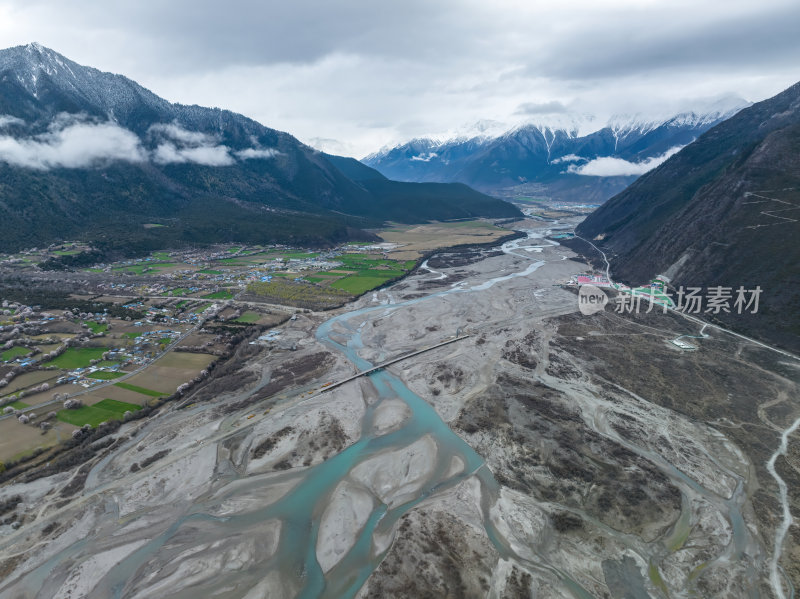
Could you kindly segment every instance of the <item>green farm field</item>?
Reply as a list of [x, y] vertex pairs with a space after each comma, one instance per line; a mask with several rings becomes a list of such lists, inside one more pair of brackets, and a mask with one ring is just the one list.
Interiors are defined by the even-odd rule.
[[163, 397], [169, 395], [168, 393], [164, 393], [146, 388], [123, 382], [115, 383], [115, 385], [123, 389], [146, 395], [153, 397]]
[[260, 313], [250, 311], [246, 311], [238, 318], [233, 322], [251, 324], [257, 322], [261, 317]]
[[388, 278], [370, 276], [358, 274], [346, 277], [338, 280], [331, 283], [331, 287], [343, 290], [353, 295], [360, 295], [387, 282]]
[[95, 334], [108, 331], [108, 325], [99, 323], [94, 321], [89, 321], [85, 323], [88, 327], [91, 332]]
[[68, 348], [64, 353], [47, 363], [48, 365], [52, 365], [65, 370], [71, 370], [88, 367], [93, 359], [101, 359], [103, 354], [108, 350], [102, 347], [97, 348]]
[[86, 375], [88, 379], [89, 378], [100, 380], [113, 380], [117, 378], [123, 377], [126, 373], [122, 372], [112, 371], [96, 371]]
[[121, 420], [126, 411], [136, 411], [142, 408], [138, 405], [110, 399], [105, 399], [91, 406], [83, 406], [77, 409], [64, 409], [57, 412], [57, 416], [58, 420], [81, 427], [86, 424], [96, 428], [100, 423], [112, 420]]
[[233, 293], [227, 290], [221, 290], [219, 291], [202, 296], [203, 299], [232, 299], [234, 295]]
[[0, 358], [3, 361], [10, 361], [15, 359], [18, 357], [25, 356], [32, 351], [28, 348], [20, 346], [15, 346], [5, 351], [0, 354]]

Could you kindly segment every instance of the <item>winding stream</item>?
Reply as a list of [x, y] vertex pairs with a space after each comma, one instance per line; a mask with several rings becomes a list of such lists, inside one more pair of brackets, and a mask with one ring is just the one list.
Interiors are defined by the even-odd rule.
[[787, 484], [777, 472], [775, 465], [778, 457], [786, 454], [788, 447], [788, 439], [790, 435], [800, 428], [800, 418], [797, 418], [790, 427], [783, 431], [780, 445], [767, 463], [767, 469], [776, 481], [779, 487], [779, 493], [782, 510], [782, 520], [780, 526], [776, 529], [773, 550], [773, 555], [769, 565], [770, 577], [770, 583], [778, 599], [786, 599], [781, 579], [785, 580], [788, 586], [790, 599], [794, 599], [794, 588], [787, 576], [781, 576], [779, 564], [784, 541], [793, 520], [789, 505]]
[[[425, 499], [450, 489], [474, 475], [480, 484], [483, 524], [487, 537], [502, 558], [512, 558], [532, 569], [550, 572], [577, 599], [588, 599], [593, 596], [564, 572], [549, 565], [546, 556], [538, 555], [539, 561], [531, 562], [514, 553], [506, 539], [496, 530], [489, 514], [499, 495], [499, 486], [482, 458], [440, 418], [435, 409], [390, 372], [381, 369], [367, 376], [377, 392], [377, 399], [366, 407], [358, 441], [317, 465], [298, 473], [286, 472], [287, 479], [300, 477], [299, 482], [280, 499], [254, 511], [227, 516], [211, 516], [212, 508], [220, 502], [205, 496], [195, 502], [162, 533], [146, 542], [111, 568], [91, 596], [126, 597], [135, 581], [161, 551], [171, 556], [169, 546], [190, 530], [195, 544], [226, 540], [278, 522], [280, 526], [277, 549], [271, 558], [258, 561], [241, 574], [242, 580], [259, 581], [268, 571], [291, 572], [296, 598], [353, 598], [384, 558], [390, 547], [376, 551], [374, 539], [389, 534], [398, 520]], [[436, 444], [436, 459], [432, 472], [411, 498], [395, 506], [373, 501], [373, 508], [351, 547], [326, 574], [316, 558], [321, 517], [337, 486], [348, 479], [353, 468], [378, 454], [406, 447], [427, 436]], [[318, 326], [315, 338], [362, 371], [374, 365], [358, 354], [363, 347], [360, 331], [370, 320], [417, 303], [453, 294], [486, 291], [499, 282], [529, 275], [545, 264], [537, 251], [528, 251], [524, 244], [547, 235], [540, 231], [529, 231], [527, 237], [504, 243], [502, 252], [530, 260], [524, 269], [472, 285], [463, 280], [443, 291], [398, 303], [373, 305], [337, 315]], [[714, 503], [728, 516], [734, 537], [725, 557], [736, 560], [752, 543], [740, 511], [745, 498], [743, 481], [737, 476], [738, 485], [730, 498], [719, 497], [697, 483], [659, 455], [621, 439], [600, 416], [592, 427], [657, 464], [673, 481]], [[81, 539], [66, 548], [25, 576], [27, 588], [42, 588], [47, 577], [57, 565], [86, 554], [88, 543], [95, 549], [102, 544], [96, 539]], [[398, 429], [384, 434], [375, 433], [375, 412], [384, 400], [402, 400], [410, 414]], [[689, 503], [684, 495], [683, 508], [666, 544], [677, 545], [690, 526]], [[249, 489], [264, 487], [257, 477], [248, 478], [231, 467], [225, 471], [225, 482], [239, 481]], [[635, 550], [647, 560], [659, 558], [661, 544], [636, 543]], [[786, 519], [786, 483], [781, 486], [784, 509], [784, 537], [792, 518]], [[225, 576], [209, 590], [223, 591], [231, 582]], [[800, 427], [800, 418], [791, 429], [784, 432], [782, 448], [785, 452], [788, 434]], [[776, 539], [775, 573], [783, 537]], [[193, 597], [195, 592], [189, 587], [176, 596]], [[99, 467], [93, 468], [88, 482], [95, 483]], [[440, 279], [446, 276], [423, 264], [424, 268]], [[456, 457], [464, 467], [454, 473], [452, 467]], [[620, 533], [618, 538], [631, 547], [635, 543]], [[778, 451], [770, 463], [780, 487], [782, 481], [773, 470]], [[556, 388], [564, 384], [555, 379], [546, 381]]]
[[[148, 542], [114, 566], [104, 578], [104, 583], [114, 597], [120, 598], [125, 594], [132, 579], [150, 559], [187, 526], [202, 524], [213, 531], [207, 538], [222, 538], [235, 535], [271, 521], [282, 522], [278, 548], [274, 556], [263, 566], [296, 573], [302, 585], [297, 596], [302, 599], [354, 597], [367, 579], [378, 566], [388, 550], [374, 551], [372, 542], [376, 535], [390, 533], [396, 522], [413, 507], [435, 494], [451, 488], [474, 475], [480, 481], [484, 524], [487, 536], [502, 557], [513, 557], [536, 569], [549, 571], [557, 576], [576, 598], [586, 599], [592, 596], [567, 575], [543, 563], [532, 564], [516, 556], [491, 522], [489, 512], [498, 495], [499, 487], [481, 457], [442, 420], [432, 406], [415, 394], [398, 378], [384, 369], [368, 375], [379, 397], [367, 407], [359, 440], [334, 456], [303, 472], [301, 482], [279, 500], [261, 509], [241, 515], [215, 517], [207, 514], [209, 506], [199, 502], [160, 535]], [[327, 574], [323, 573], [316, 554], [321, 516], [335, 489], [357, 465], [380, 453], [409, 446], [425, 436], [432, 438], [436, 445], [436, 461], [433, 472], [410, 500], [395, 506], [388, 506], [378, 501], [348, 552]], [[521, 271], [497, 277], [473, 286], [467, 286], [462, 282], [444, 291], [404, 302], [371, 306], [338, 315], [321, 324], [316, 331], [316, 338], [331, 349], [342, 354], [359, 370], [369, 369], [373, 365], [357, 353], [363, 347], [359, 330], [369, 319], [423, 301], [453, 293], [465, 293], [490, 289], [496, 283], [529, 275], [546, 262], [534, 261]], [[399, 429], [382, 435], [373, 433], [375, 410], [383, 400], [396, 398], [404, 402], [410, 414]], [[525, 240], [519, 239], [503, 244], [504, 253], [514, 253]], [[458, 458], [464, 467], [452, 474], [453, 458]], [[532, 232], [529, 238], [542, 236]]]

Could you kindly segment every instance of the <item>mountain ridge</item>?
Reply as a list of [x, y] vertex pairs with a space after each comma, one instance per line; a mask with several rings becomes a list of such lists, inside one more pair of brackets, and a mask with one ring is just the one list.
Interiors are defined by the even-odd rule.
[[[739, 98], [732, 97], [710, 106], [707, 112], [685, 112], [658, 119], [645, 119], [638, 115], [612, 117], [600, 127], [593, 118], [579, 115], [560, 116], [553, 122], [528, 122], [512, 128], [497, 136], [479, 136], [447, 140], [418, 138], [397, 146], [383, 149], [364, 158], [363, 162], [391, 178], [409, 181], [463, 182], [484, 192], [510, 198], [521, 196], [548, 197], [555, 200], [600, 203], [623, 189], [645, 170], [644, 162], [663, 160], [665, 154], [689, 143], [713, 125], [731, 116], [747, 103]], [[610, 158], [630, 164], [601, 162]]]
[[745, 109], [716, 126], [588, 216], [576, 230], [581, 237], [592, 239], [610, 256], [612, 276], [624, 282], [641, 283], [658, 274], [666, 274], [675, 286], [720, 286], [764, 290], [759, 314], [749, 315], [726, 313], [714, 315], [719, 321], [755, 337], [776, 342], [795, 351], [800, 350], [800, 322], [795, 311], [800, 302], [800, 252], [795, 241], [800, 232], [800, 82], [776, 96]]
[[[129, 247], [208, 242], [237, 241], [324, 244], [372, 237], [360, 229], [375, 227], [388, 220], [406, 222], [479, 216], [504, 217], [520, 215], [514, 206], [460, 186], [437, 198], [427, 187], [401, 183], [402, 198], [350, 179], [324, 155], [290, 136], [231, 111], [169, 103], [128, 78], [82, 66], [36, 43], [0, 51], [0, 142], [0, 213], [10, 233], [0, 238], [0, 249], [15, 250], [70, 237], [89, 240], [117, 241]], [[148, 222], [166, 225], [158, 228], [143, 228]]]

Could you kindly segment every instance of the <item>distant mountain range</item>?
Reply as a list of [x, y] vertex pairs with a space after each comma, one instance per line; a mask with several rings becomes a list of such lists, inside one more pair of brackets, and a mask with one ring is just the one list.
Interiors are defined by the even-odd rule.
[[576, 230], [581, 237], [591, 239], [609, 254], [613, 278], [639, 284], [660, 273], [670, 277], [674, 286], [762, 288], [758, 314], [740, 316], [735, 308], [712, 317], [757, 337], [774, 341], [800, 352], [800, 164], [800, 82], [776, 96], [745, 109], [709, 131], [595, 211]]
[[100, 245], [136, 249], [182, 244], [238, 241], [325, 244], [372, 237], [362, 229], [391, 221], [408, 222], [481, 216], [508, 217], [521, 215], [515, 207], [462, 185], [423, 185], [395, 182], [353, 160], [327, 156], [299, 142], [291, 135], [268, 128], [241, 115], [220, 109], [172, 104], [125, 77], [82, 66], [36, 43], [0, 51], [0, 223], [0, 250], [14, 250], [64, 239], [85, 239]]
[[520, 197], [541, 197], [571, 202], [600, 203], [618, 193], [638, 177], [718, 123], [730, 117], [749, 104], [740, 98], [728, 97], [698, 112], [688, 112], [655, 121], [634, 117], [615, 117], [600, 128], [592, 127], [592, 121], [584, 117], [563, 115], [548, 124], [528, 124], [497, 135], [480, 134], [441, 141], [427, 138], [414, 140], [398, 146], [384, 149], [363, 159], [364, 163], [378, 170], [388, 177], [404, 181], [461, 182], [488, 193], [514, 199]]

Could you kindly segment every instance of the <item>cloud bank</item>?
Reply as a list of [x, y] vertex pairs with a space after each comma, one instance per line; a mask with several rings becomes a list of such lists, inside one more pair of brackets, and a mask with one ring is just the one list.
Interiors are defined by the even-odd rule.
[[54, 127], [44, 134], [29, 138], [18, 139], [7, 136], [0, 136], [0, 160], [14, 166], [43, 170], [54, 168], [84, 168], [114, 161], [141, 162], [147, 160], [147, 156], [141, 145], [139, 138], [133, 133], [112, 123], [74, 123], [61, 127]]
[[[214, 167], [231, 166], [238, 160], [269, 159], [281, 153], [271, 148], [248, 148], [234, 152], [227, 146], [219, 143], [217, 138], [209, 134], [187, 130], [176, 124], [156, 124], [148, 130], [147, 137], [156, 144], [152, 151], [148, 150], [136, 134], [112, 122], [101, 123], [85, 121], [74, 115], [59, 115], [53, 122], [46, 133], [25, 138], [17, 138], [0, 134], [0, 161], [13, 166], [42, 170], [57, 168], [86, 168], [100, 166], [116, 161], [140, 163], [149, 161], [159, 165], [189, 163]], [[21, 119], [0, 115], [0, 129], [9, 124], [22, 124]]]
[[153, 154], [153, 161], [161, 165], [177, 163], [193, 163], [208, 166], [229, 166], [235, 163], [234, 158], [230, 155], [229, 148], [225, 146], [213, 146], [179, 147], [173, 143], [168, 142], [159, 145]]
[[211, 145], [215, 144], [216, 140], [214, 136], [201, 132], [192, 131], [185, 129], [176, 123], [160, 123], [152, 125], [148, 130], [148, 134], [155, 135], [160, 134], [183, 144], [194, 146]]
[[434, 158], [438, 157], [438, 154], [434, 152], [430, 152], [410, 157], [412, 162], [413, 161], [429, 162]]
[[10, 125], [20, 125], [25, 124], [23, 120], [13, 116], [9, 115], [0, 115], [0, 130]]
[[570, 165], [566, 172], [587, 176], [609, 177], [612, 176], [639, 176], [655, 168], [682, 149], [683, 146], [676, 146], [659, 156], [652, 157], [641, 162], [631, 162], [623, 159], [611, 157], [600, 157], [590, 161], [583, 165]]
[[575, 162], [582, 161], [586, 160], [586, 159], [577, 155], [573, 154], [568, 154], [552, 160], [551, 163], [556, 164], [566, 162]]
[[561, 102], [553, 100], [554, 101], [540, 102], [527, 102], [520, 104], [514, 114], [521, 115], [526, 115], [561, 114], [568, 112], [568, 107]]
[[272, 148], [261, 149], [249, 148], [235, 153], [238, 158], [242, 160], [257, 159], [265, 159], [272, 158], [282, 153], [277, 150]]
[[218, 139], [206, 133], [187, 130], [175, 123], [168, 124], [157, 124], [150, 127], [148, 131], [148, 135], [162, 140], [153, 153], [153, 161], [159, 164], [192, 163], [209, 166], [229, 166], [235, 163], [235, 159], [231, 155], [229, 147], [218, 143]]
[[543, 2], [458, 0], [387, 2], [364, 0], [270, 2], [231, 0], [225, 3], [189, 0], [121, 2], [34, 0], [0, 0], [0, 37], [5, 47], [37, 40], [76, 61], [130, 77], [171, 102], [225, 107], [295, 136], [320, 149], [359, 156], [418, 137], [442, 138], [447, 132], [486, 118], [514, 125], [570, 112], [595, 115], [600, 123], [614, 114], [641, 114], [648, 119], [694, 109], [698, 101], [731, 92], [753, 101], [767, 98], [798, 81], [800, 4], [797, 0], [624, 0]]

